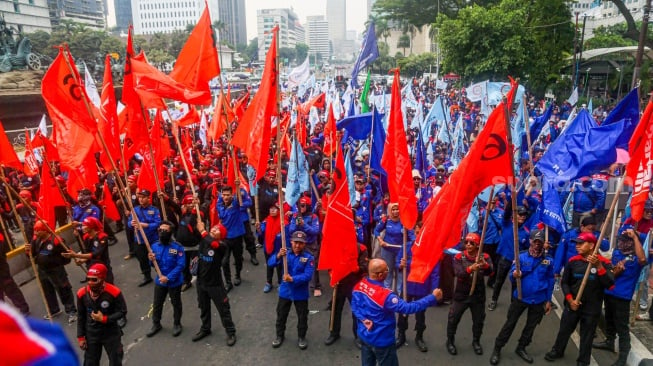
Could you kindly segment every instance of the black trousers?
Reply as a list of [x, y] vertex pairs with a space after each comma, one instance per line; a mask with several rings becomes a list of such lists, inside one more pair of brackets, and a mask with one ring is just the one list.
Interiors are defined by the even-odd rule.
[[272, 285], [273, 275], [276, 267], [277, 279], [277, 284], [281, 286], [282, 280], [283, 265], [281, 264], [280, 264], [275, 267], [271, 267], [267, 265], [267, 260], [268, 260], [270, 256], [264, 251], [264, 255], [266, 262], [266, 282]]
[[599, 320], [600, 314], [590, 314], [582, 312], [582, 309], [578, 311], [572, 311], [566, 305], [560, 321], [560, 328], [553, 346], [553, 350], [560, 354], [564, 354], [568, 342], [578, 323], [580, 323], [580, 332], [579, 354], [577, 360], [578, 363], [582, 363], [588, 365], [590, 364], [593, 337]]
[[[415, 320], [416, 322], [414, 330], [421, 336], [426, 328], [425, 317], [425, 311], [415, 313]], [[401, 332], [405, 333], [408, 328], [408, 314], [397, 314], [397, 329]], [[412, 302], [420, 299], [421, 297], [409, 295], [408, 294], [407, 299], [410, 302]]]
[[277, 336], [284, 337], [287, 319], [290, 311], [291, 306], [294, 302], [294, 305], [298, 319], [298, 324], [297, 326], [299, 338], [305, 338], [308, 328], [308, 300], [292, 300], [281, 298], [279, 298], [277, 306], [276, 332]]
[[[497, 243], [485, 243], [483, 247], [483, 251], [488, 254], [493, 264], [498, 265], [497, 259], [498, 255], [496, 252], [498, 245]], [[487, 284], [489, 287], [493, 287], [496, 278], [497, 272], [496, 273], [497, 268], [495, 266], [495, 270], [487, 278]]]
[[245, 230], [244, 240], [245, 244], [245, 248], [252, 258], [256, 258], [256, 240], [251, 228], [251, 224], [249, 220], [243, 222], [243, 223]]
[[[336, 298], [334, 315], [333, 322], [333, 327], [329, 333], [335, 335], [340, 335], [342, 318], [342, 311], [343, 311], [345, 302], [348, 300], [351, 308], [353, 285], [349, 286], [339, 284], [336, 290]], [[352, 331], [355, 339], [357, 337], [357, 325], [355, 317], [352, 312]]]
[[447, 338], [454, 338], [457, 330], [457, 327], [465, 311], [469, 308], [471, 312], [473, 325], [472, 326], [473, 340], [479, 340], [482, 334], [485, 316], [485, 301], [473, 301], [468, 300], [462, 301], [458, 301], [454, 300], [449, 310], [447, 328]]
[[455, 285], [455, 276], [453, 268], [453, 256], [448, 254], [444, 254], [441, 261], [440, 274], [440, 287], [443, 293], [443, 301], [451, 301], [453, 297]]
[[507, 314], [507, 318], [495, 341], [495, 348], [503, 348], [510, 338], [516, 326], [519, 319], [525, 310], [527, 313], [527, 319], [520, 338], [518, 342], [518, 347], [524, 348], [531, 343], [535, 328], [541, 321], [545, 313], [545, 309], [544, 304], [528, 304], [513, 297]]
[[99, 366], [102, 353], [102, 349], [106, 350], [108, 357], [110, 366], [118, 366], [122, 365], [123, 356], [124, 356], [123, 346], [121, 342], [121, 334], [114, 335], [105, 335], [95, 338], [87, 338], [87, 349], [84, 355], [84, 366]]
[[72, 314], [77, 312], [71, 285], [64, 267], [60, 266], [52, 269], [38, 269], [40, 281], [41, 282], [48, 307], [51, 313], [55, 313], [59, 311], [60, 307], [56, 297], [58, 296], [64, 306], [66, 314]]
[[234, 238], [229, 239], [225, 239], [227, 249], [223, 259], [222, 266], [224, 277], [227, 284], [231, 283], [230, 255], [233, 255], [235, 264], [236, 273], [236, 277], [240, 277], [240, 275], [243, 265], [243, 236], [239, 236]]
[[181, 286], [173, 287], [168, 287], [157, 285], [155, 285], [154, 292], [153, 309], [152, 318], [154, 324], [160, 324], [162, 315], [163, 305], [167, 296], [169, 295], [173, 308], [173, 320], [175, 325], [181, 325], [182, 310], [181, 291]]
[[605, 295], [604, 301], [605, 309], [605, 335], [608, 340], [613, 341], [618, 334], [619, 337], [619, 353], [628, 354], [631, 348], [629, 326], [630, 300], [625, 300], [609, 295]]
[[4, 301], [4, 297], [5, 295], [10, 299], [13, 304], [21, 313], [25, 314], [29, 312], [29, 307], [22, 292], [11, 276], [9, 271], [7, 267], [7, 271], [0, 270], [0, 301]]
[[152, 278], [152, 269], [150, 266], [150, 260], [147, 256], [147, 247], [143, 244], [137, 244], [134, 252], [136, 255], [136, 259], [138, 259], [138, 265], [141, 269], [141, 272], [145, 278]]
[[236, 333], [235, 326], [231, 316], [230, 307], [226, 291], [223, 286], [207, 286], [197, 285], [198, 305], [200, 312], [200, 318], [202, 323], [201, 330], [206, 331], [211, 331], [211, 301], [213, 301], [218, 311], [222, 324], [228, 335], [232, 335]]
[[512, 265], [512, 261], [510, 261], [504, 257], [500, 255], [496, 269], [496, 275], [495, 279], [493, 292], [492, 297], [492, 301], [498, 301], [501, 291], [502, 287], [505, 282], [510, 270]]
[[134, 229], [129, 227], [127, 223], [128, 218], [123, 218], [123, 227], [124, 225], [126, 235], [129, 253], [131, 255], [135, 255], [136, 251], [136, 244], [135, 233]]
[[192, 279], [192, 276], [190, 272], [190, 264], [193, 259], [194, 258], [198, 256], [198, 250], [185, 250], [185, 264], [183, 272], [184, 283], [186, 284], [190, 284]]

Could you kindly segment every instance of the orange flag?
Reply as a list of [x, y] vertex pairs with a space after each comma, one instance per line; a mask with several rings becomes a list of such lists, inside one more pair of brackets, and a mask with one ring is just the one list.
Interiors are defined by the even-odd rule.
[[207, 137], [211, 140], [216, 141], [223, 135], [226, 130], [228, 126], [227, 117], [223, 111], [224, 101], [224, 95], [221, 90], [215, 107], [213, 116], [212, 121], [207, 132]]
[[68, 67], [72, 60], [60, 46], [59, 53], [47, 71], [42, 81], [42, 94], [51, 119], [53, 124], [53, 140], [56, 145], [60, 159], [62, 165], [71, 169], [75, 169], [80, 166], [93, 145], [95, 140], [94, 136], [97, 130], [97, 123], [90, 113], [88, 107], [89, 102], [84, 88], [78, 80], [81, 80], [75, 68]]
[[24, 171], [27, 176], [33, 176], [39, 174], [39, 168], [38, 163], [34, 154], [30, 136], [28, 129], [25, 132], [25, 144], [24, 167]]
[[7, 136], [2, 123], [0, 121], [0, 163], [5, 166], [9, 166], [13, 167], [18, 170], [22, 170], [23, 166], [18, 157], [14, 149]]
[[276, 62], [277, 51], [276, 42], [279, 28], [275, 26], [272, 30], [273, 36], [266, 58], [265, 66], [260, 86], [249, 107], [245, 112], [232, 139], [232, 145], [238, 147], [247, 155], [249, 162], [256, 170], [256, 182], [262, 177], [266, 170], [267, 161], [269, 156], [269, 147], [272, 116], [277, 114], [277, 105], [276, 101], [278, 86], [278, 72]]
[[177, 125], [180, 127], [186, 127], [200, 122], [200, 116], [195, 107], [191, 105], [189, 105], [189, 111], [179, 119], [177, 121]]
[[250, 94], [248, 90], [243, 96], [236, 101], [233, 110], [237, 119], [240, 120], [242, 117], [245, 111], [249, 98]]
[[120, 221], [121, 217], [116, 205], [112, 198], [112, 195], [109, 189], [107, 182], [105, 181], [103, 185], [103, 190], [102, 199], [98, 202], [103, 208], [105, 216], [110, 219], [114, 221]]
[[208, 6], [205, 0], [205, 7], [201, 16], [177, 58], [173, 69], [170, 75], [171, 78], [191, 89], [206, 92], [210, 94], [208, 82], [220, 74], [220, 70], [218, 54], [216, 47], [217, 42], [211, 21]]
[[310, 112], [311, 107], [315, 106], [317, 108], [323, 108], [325, 104], [325, 93], [320, 93], [320, 94], [316, 96], [307, 102], [303, 103], [300, 107], [301, 110], [303, 114], [308, 115]]
[[[458, 244], [465, 223], [475, 199], [481, 191], [492, 184], [507, 183], [514, 183], [514, 177], [509, 155], [512, 151], [507, 142], [506, 118], [504, 110], [511, 111], [512, 105], [505, 107], [502, 101], [490, 115], [485, 126], [481, 131], [465, 157], [437, 195], [437, 199], [432, 201], [424, 212], [424, 221], [422, 229], [412, 248], [412, 261], [408, 281], [423, 283], [440, 259], [444, 251]], [[512, 79], [512, 86], [507, 98], [508, 102], [512, 101], [517, 85]]]
[[401, 110], [401, 97], [399, 85], [399, 69], [394, 69], [395, 74], [392, 89], [390, 111], [390, 115], [388, 123], [388, 130], [381, 162], [382, 167], [386, 171], [388, 179], [388, 185], [390, 196], [390, 201], [398, 203], [400, 212], [400, 219], [404, 227], [411, 230], [415, 225], [418, 216], [417, 207], [417, 201], [413, 187], [412, 176], [412, 166], [410, 157], [408, 153], [407, 142], [404, 127], [403, 116]]
[[109, 152], [102, 150], [100, 156], [101, 162], [104, 168], [108, 170], [112, 169], [111, 161], [109, 159], [109, 154], [114, 163], [120, 156], [120, 134], [118, 117], [117, 112], [117, 106], [113, 84], [110, 60], [110, 56], [108, 54], [105, 59], [105, 68], [103, 80], [103, 85], [101, 93], [101, 101], [100, 110], [101, 118], [98, 123], [98, 129], [105, 141]]
[[332, 287], [350, 273], [358, 270], [358, 254], [357, 241], [347, 180], [342, 151], [337, 156], [333, 179], [335, 187], [334, 193], [328, 196], [326, 214], [323, 230], [323, 237], [318, 266], [318, 270], [330, 270], [331, 278], [330, 283]]
[[[41, 174], [41, 182], [39, 192], [39, 203], [37, 212], [40, 217], [52, 224], [56, 222], [54, 211], [56, 206], [67, 206], [67, 202], [64, 200], [50, 169], [44, 164]], [[43, 153], [47, 155], [47, 151]]]
[[336, 142], [336, 136], [337, 128], [332, 105], [330, 103], [328, 111], [327, 121], [323, 131], [324, 137], [324, 146], [323, 151], [326, 156], [332, 156], [337, 149]]
[[97, 167], [94, 154], [90, 153], [86, 157], [81, 165], [74, 169], [69, 169], [68, 172], [67, 191], [70, 196], [76, 198], [79, 190], [86, 188], [91, 190], [91, 192], [95, 192], [95, 184], [99, 183]]

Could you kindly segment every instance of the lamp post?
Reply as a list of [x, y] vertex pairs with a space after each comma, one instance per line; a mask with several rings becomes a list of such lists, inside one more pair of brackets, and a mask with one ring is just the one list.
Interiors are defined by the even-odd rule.
[[608, 88], [609, 70], [609, 64], [606, 71], [606, 80], [604, 94], [604, 100], [607, 100]]
[[585, 86], [587, 93], [587, 99], [589, 100], [590, 89], [589, 86], [589, 72], [591, 71], [591, 67], [588, 67], [586, 70], [586, 77]]
[[618, 91], [617, 100], [618, 102], [621, 98], [621, 86], [623, 75], [623, 67], [619, 67], [615, 69], [620, 73], [620, 74], [618, 86]]

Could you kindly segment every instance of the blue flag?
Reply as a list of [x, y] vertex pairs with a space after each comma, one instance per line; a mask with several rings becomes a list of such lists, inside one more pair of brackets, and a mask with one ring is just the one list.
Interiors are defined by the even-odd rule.
[[426, 155], [426, 149], [424, 146], [421, 135], [419, 133], [416, 141], [415, 158], [415, 166], [414, 168], [418, 170], [423, 178], [426, 179], [426, 168], [428, 167], [428, 163]]
[[356, 140], [360, 140], [367, 139], [370, 135], [372, 124], [373, 112], [369, 112], [365, 113], [362, 113], [358, 115], [345, 117], [336, 124], [337, 130], [345, 129], [350, 137]]
[[530, 135], [532, 141], [538, 138], [543, 128], [548, 121], [551, 117], [553, 109], [554, 104], [550, 102], [550, 104], [546, 111], [540, 116], [535, 118], [533, 124], [529, 126]]
[[[596, 122], [586, 110], [581, 109], [574, 119], [570, 122], [568, 127], [564, 130], [562, 135], [558, 138], [568, 135], [578, 133], [584, 133], [590, 129], [599, 125]], [[554, 143], [558, 142], [557, 138]]]
[[624, 132], [620, 138], [618, 139], [616, 147], [628, 150], [628, 143], [639, 121], [640, 117], [639, 99], [638, 94], [638, 89], [634, 88], [625, 98], [621, 100], [617, 106], [611, 111], [602, 124], [603, 126], [624, 120]]
[[353, 97], [352, 97], [350, 101], [350, 102], [347, 113], [347, 117], [351, 117], [356, 115], [355, 101]]
[[565, 216], [561, 204], [558, 192], [553, 184], [546, 178], [542, 180], [542, 201], [538, 206], [537, 214], [542, 222], [558, 232], [559, 233], [563, 233], [567, 231]]
[[356, 192], [354, 178], [354, 174], [351, 161], [352, 160], [348, 153], [349, 150], [343, 150], [344, 154], [345, 169], [347, 177], [349, 193], [350, 197], [350, 202], [355, 202], [356, 195], [355, 197]]
[[463, 123], [462, 113], [461, 113], [458, 120], [452, 136], [453, 142], [450, 160], [454, 168], [458, 166], [464, 157], [465, 156], [464, 135], [463, 127], [464, 121]]
[[379, 56], [379, 52], [376, 39], [374, 22], [370, 22], [370, 23], [361, 47], [361, 51], [358, 56], [351, 74], [351, 83], [354, 88], [359, 88], [357, 77], [361, 69], [362, 69], [368, 66], [376, 60]]
[[292, 143], [291, 154], [288, 165], [287, 181], [285, 195], [285, 202], [292, 206], [297, 202], [302, 192], [310, 191], [310, 185], [308, 167], [308, 163], [301, 147], [295, 138]]

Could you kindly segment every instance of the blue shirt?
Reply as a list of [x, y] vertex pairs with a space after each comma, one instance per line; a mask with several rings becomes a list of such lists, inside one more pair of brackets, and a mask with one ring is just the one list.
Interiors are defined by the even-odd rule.
[[[136, 213], [139, 223], [147, 223], [148, 227], [142, 227], [149, 244], [151, 244], [158, 241], [158, 234], [157, 230], [161, 223], [160, 211], [155, 207], [151, 205], [144, 207], [139, 205], [134, 207], [134, 210], [130, 218], [127, 223], [129, 228], [134, 228], [132, 224], [133, 218], [133, 213]], [[144, 240], [141, 236], [140, 230], [135, 229], [136, 239], [139, 244], [144, 244]]]
[[[491, 212], [486, 230], [484, 241], [484, 245], [493, 244], [498, 244], [501, 240], [501, 232], [504, 213], [503, 209], [495, 207]], [[486, 210], [484, 210], [482, 218], [484, 219]]]
[[612, 254], [612, 264], [615, 265], [620, 261], [624, 261], [624, 271], [617, 275], [615, 275], [615, 282], [613, 286], [605, 290], [605, 294], [610, 295], [623, 300], [631, 300], [635, 290], [643, 265], [640, 264], [637, 257], [634, 253], [627, 256], [622, 253], [619, 249], [615, 249]]
[[[553, 268], [553, 259], [546, 254], [536, 258], [530, 255], [528, 251], [520, 253], [520, 270], [522, 275], [521, 279], [522, 295], [521, 301], [532, 305], [544, 303], [551, 300], [555, 280]], [[514, 284], [516, 281], [512, 274], [517, 269], [514, 262], [510, 271], [510, 279]], [[513, 298], [518, 298], [517, 289], [515, 285], [513, 293]]]
[[[294, 254], [290, 249], [287, 253], [288, 273], [294, 281], [290, 282], [283, 281], [279, 288], [279, 297], [281, 298], [295, 301], [308, 300], [309, 296], [309, 283], [313, 275], [315, 268], [314, 257], [305, 250], [298, 255]], [[275, 254], [268, 259], [268, 267], [274, 267], [283, 263], [283, 257], [278, 259]]]
[[227, 239], [235, 238], [245, 234], [245, 230], [241, 216], [240, 207], [237, 198], [234, 197], [230, 206], [226, 207], [222, 197], [222, 195], [220, 195], [217, 203], [216, 203], [219, 216], [222, 223], [227, 230]]
[[[496, 252], [509, 261], [514, 261], [514, 251], [513, 222], [509, 220], [504, 220], [502, 231], [501, 241]], [[530, 245], [529, 239], [530, 231], [523, 223], [518, 229], [519, 251], [527, 250]]]
[[160, 279], [157, 275], [155, 282], [157, 285], [172, 288], [181, 286], [183, 282], [183, 270], [185, 266], [185, 256], [184, 247], [180, 244], [172, 240], [169, 245], [164, 245], [157, 241], [157, 242], [152, 245], [152, 251], [154, 254], [161, 273], [168, 278], [168, 282], [165, 284], [160, 283]]
[[300, 226], [297, 222], [301, 214], [297, 213], [293, 214], [289, 221], [288, 226], [288, 232], [291, 236], [295, 231], [303, 231], [306, 235], [306, 241], [307, 245], [311, 244], [316, 243], [318, 235], [320, 231], [320, 224], [317, 215], [308, 212], [301, 216], [303, 222]]
[[[389, 251], [395, 254], [401, 250], [400, 246], [403, 246], [403, 232], [404, 228], [400, 221], [395, 221], [388, 219], [385, 222], [381, 221], [377, 224], [374, 233], [376, 236], [380, 236], [381, 232], [385, 230], [385, 235], [382, 240], [389, 244], [395, 245], [400, 247], [384, 247], [384, 249]], [[415, 239], [415, 235], [413, 230], [408, 230], [407, 235], [407, 244], [412, 243]]]

